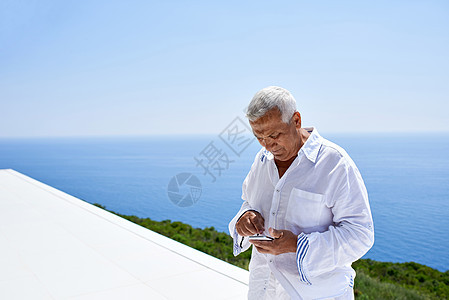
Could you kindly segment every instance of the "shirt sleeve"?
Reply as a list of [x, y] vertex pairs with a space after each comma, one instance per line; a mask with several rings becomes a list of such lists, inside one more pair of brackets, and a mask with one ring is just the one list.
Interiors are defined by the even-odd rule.
[[297, 243], [296, 258], [296, 262], [299, 274], [300, 280], [302, 282], [309, 285], [311, 284], [307, 276], [306, 277], [306, 273], [303, 262], [309, 248], [309, 242], [306, 234], [302, 233], [298, 236]]
[[256, 156], [255, 160], [251, 168], [242, 185], [242, 200], [244, 201], [239, 211], [231, 221], [229, 224], [229, 230], [230, 234], [233, 239], [233, 253], [235, 257], [242, 252], [247, 250], [251, 245], [249, 242], [248, 238], [243, 237], [238, 234], [235, 228], [237, 222], [244, 213], [251, 210], [254, 211], [258, 211], [251, 206], [248, 201], [248, 186], [249, 182], [253, 176], [254, 172], [254, 169], [262, 151], [260, 151]]
[[249, 173], [242, 186], [242, 198], [244, 201], [239, 211], [231, 221], [229, 224], [229, 231], [232, 238], [233, 236], [233, 253], [235, 257], [242, 252], [247, 250], [251, 245], [248, 240], [248, 239], [243, 237], [238, 234], [235, 228], [237, 222], [244, 213], [251, 210], [254, 210], [247, 201], [246, 192], [248, 178], [250, 175]]
[[249, 242], [248, 238], [243, 237], [238, 234], [235, 228], [235, 226], [239, 218], [246, 212], [252, 210], [248, 203], [245, 201], [242, 206], [242, 207], [239, 212], [232, 220], [229, 225], [229, 231], [231, 235], [233, 238], [233, 252], [234, 256], [236, 256], [242, 252], [246, 251], [251, 245]]
[[366, 189], [361, 176], [355, 165], [346, 165], [344, 168], [344, 173], [337, 186], [331, 205], [333, 215], [333, 225], [329, 226], [328, 230], [324, 232], [313, 232], [309, 234], [302, 233], [298, 236], [297, 243], [296, 262], [301, 281], [307, 284], [312, 284], [314, 277], [333, 270], [338, 267], [349, 266], [355, 261], [363, 256], [372, 246], [374, 242], [374, 235], [373, 222]]

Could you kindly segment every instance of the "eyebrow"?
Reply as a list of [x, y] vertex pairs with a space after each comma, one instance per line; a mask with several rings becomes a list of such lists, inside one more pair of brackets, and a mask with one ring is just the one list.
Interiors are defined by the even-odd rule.
[[[266, 136], [268, 137], [272, 137], [274, 135], [278, 135], [281, 133], [277, 131], [275, 131], [270, 134]], [[262, 137], [259, 137], [253, 130], [253, 134], [256, 138], [260, 139]]]

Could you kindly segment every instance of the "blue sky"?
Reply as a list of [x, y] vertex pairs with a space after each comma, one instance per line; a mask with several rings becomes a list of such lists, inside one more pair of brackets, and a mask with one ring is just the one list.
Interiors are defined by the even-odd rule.
[[305, 126], [315, 126], [322, 132], [396, 132], [449, 131], [448, 113], [449, 109], [449, 3], [445, 1], [200, 1], [2, 1], [0, 7], [0, 137], [81, 136], [116, 135], [217, 134], [239, 114], [258, 90], [271, 84], [288, 88], [294, 95]]

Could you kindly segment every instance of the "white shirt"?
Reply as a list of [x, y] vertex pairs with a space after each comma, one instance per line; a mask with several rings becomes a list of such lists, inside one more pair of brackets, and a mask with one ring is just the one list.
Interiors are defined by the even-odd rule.
[[374, 241], [373, 223], [366, 189], [360, 173], [353, 161], [342, 148], [321, 137], [315, 128], [305, 128], [311, 134], [286, 172], [280, 179], [273, 155], [263, 148], [258, 153], [242, 187], [242, 198], [244, 202], [240, 210], [229, 225], [230, 232], [234, 239], [234, 255], [247, 250], [251, 244], [244, 238], [238, 235], [235, 229], [235, 225], [239, 217], [248, 210], [257, 210], [264, 218], [266, 231], [269, 228], [290, 230], [298, 236], [296, 253], [286, 253], [278, 255], [263, 254], [253, 249], [250, 267], [249, 299], [264, 299], [272, 273], [292, 299], [313, 299], [337, 297], [352, 289], [355, 272], [351, 267], [351, 263], [363, 256], [372, 246]]

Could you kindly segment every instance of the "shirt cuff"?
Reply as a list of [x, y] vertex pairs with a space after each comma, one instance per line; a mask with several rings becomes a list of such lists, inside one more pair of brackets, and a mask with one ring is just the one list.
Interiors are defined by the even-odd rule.
[[311, 285], [311, 283], [307, 277], [304, 268], [303, 261], [305, 257], [307, 254], [309, 247], [309, 241], [307, 235], [303, 233], [301, 233], [298, 237], [297, 242], [296, 259], [297, 267], [299, 274], [300, 281], [309, 285]]
[[239, 238], [239, 236], [235, 228], [234, 230], [234, 234], [233, 239], [234, 243], [233, 248], [233, 255], [235, 256], [239, 255], [242, 251], [242, 244], [244, 236], [243, 238], [242, 236], [242, 240], [240, 243]]

